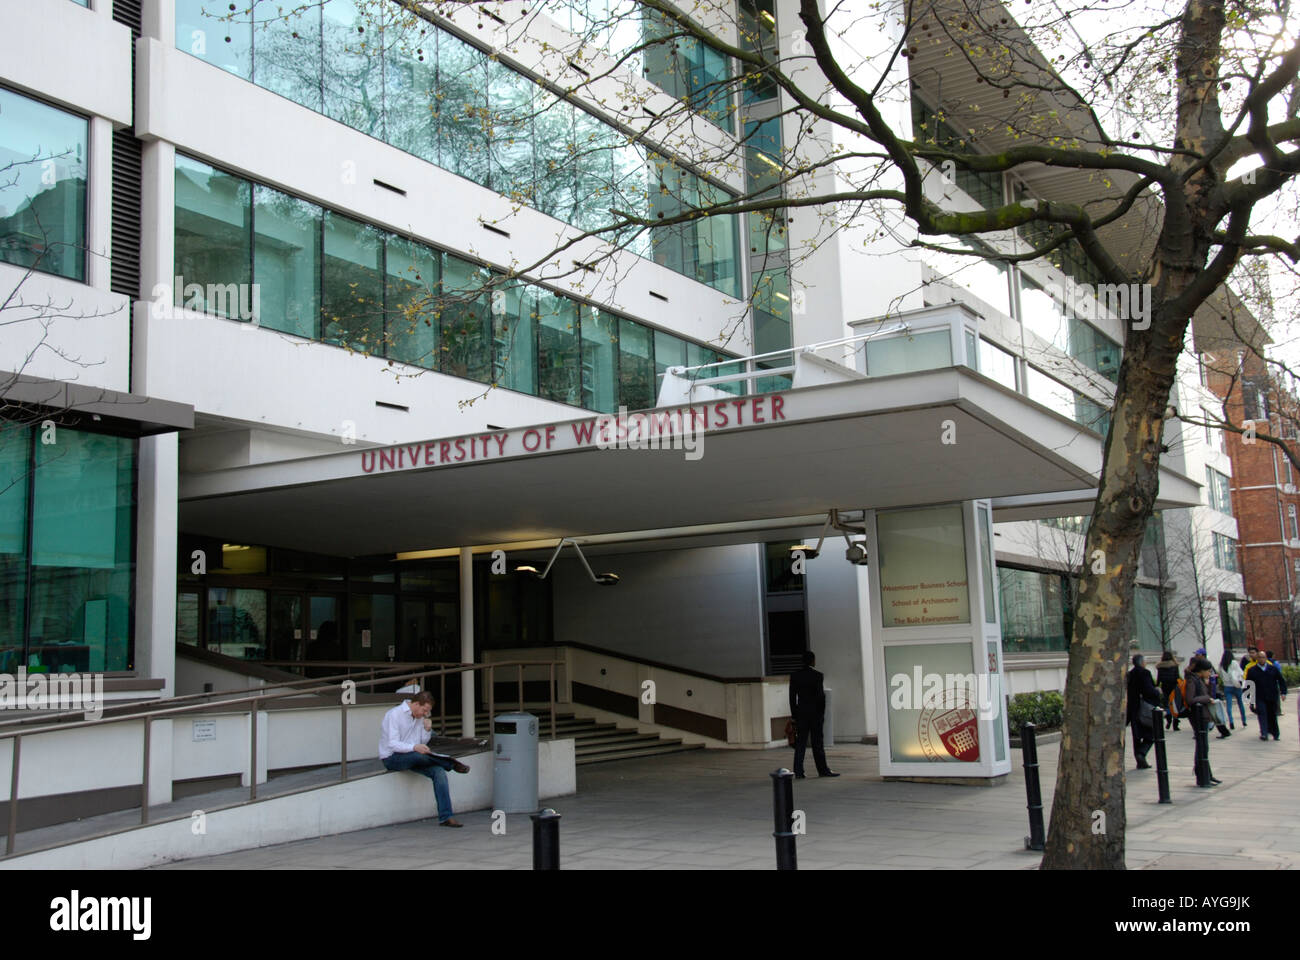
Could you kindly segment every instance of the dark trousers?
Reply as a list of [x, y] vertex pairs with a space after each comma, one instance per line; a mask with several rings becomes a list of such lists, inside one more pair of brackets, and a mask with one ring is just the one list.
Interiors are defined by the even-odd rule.
[[1212, 778], [1212, 774], [1209, 761], [1208, 744], [1208, 730], [1211, 725], [1209, 721], [1195, 713], [1189, 718], [1195, 734], [1194, 769], [1196, 780], [1198, 786], [1205, 786], [1209, 784]]
[[794, 772], [798, 775], [804, 775], [803, 767], [805, 752], [810, 737], [811, 737], [814, 762], [819, 774], [824, 774], [830, 771], [825, 756], [823, 738], [824, 714], [819, 714], [814, 716], [796, 717], [796, 737], [794, 761]]
[[1279, 739], [1280, 735], [1278, 720], [1278, 701], [1262, 701], [1257, 703], [1256, 707], [1260, 725], [1261, 739], [1266, 739], [1269, 734], [1275, 739]]
[[1146, 757], [1154, 742], [1154, 733], [1151, 727], [1147, 727], [1135, 720], [1130, 723], [1134, 755], [1138, 765], [1143, 765], [1146, 761]]

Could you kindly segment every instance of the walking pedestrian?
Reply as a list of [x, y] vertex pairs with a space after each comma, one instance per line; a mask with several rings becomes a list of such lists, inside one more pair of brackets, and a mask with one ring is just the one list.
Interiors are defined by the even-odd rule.
[[1151, 765], [1145, 759], [1154, 741], [1154, 722], [1151, 708], [1161, 706], [1160, 695], [1155, 686], [1150, 673], [1145, 666], [1143, 655], [1137, 654], [1132, 657], [1132, 668], [1129, 672], [1127, 684], [1127, 717], [1133, 737], [1133, 748], [1136, 761], [1136, 769], [1149, 769]]
[[1212, 700], [1209, 690], [1209, 679], [1212, 667], [1208, 658], [1195, 656], [1190, 660], [1186, 681], [1186, 697], [1190, 710], [1190, 721], [1195, 734], [1194, 767], [1197, 787], [1209, 788], [1222, 782], [1213, 777], [1209, 762], [1208, 727], [1211, 721], [1209, 711]]
[[1225, 697], [1225, 705], [1230, 728], [1235, 729], [1232, 712], [1232, 706], [1235, 700], [1242, 721], [1243, 729], [1248, 727], [1247, 719], [1242, 697], [1242, 685], [1244, 672], [1241, 666], [1233, 656], [1230, 649], [1225, 649], [1220, 665], [1219, 675], [1223, 685], [1223, 690]]
[[1244, 672], [1244, 690], [1250, 690], [1249, 697], [1258, 716], [1260, 725], [1260, 740], [1267, 740], [1270, 733], [1275, 741], [1280, 739], [1277, 713], [1283, 693], [1284, 686], [1279, 669], [1261, 652], [1256, 651], [1257, 659], [1250, 662]]
[[1157, 672], [1156, 678], [1162, 692], [1164, 702], [1168, 707], [1166, 718], [1166, 729], [1178, 730], [1179, 716], [1173, 709], [1171, 699], [1173, 693], [1177, 687], [1178, 675], [1178, 664], [1176, 655], [1170, 650], [1166, 649], [1162, 651], [1162, 658], [1156, 665]]

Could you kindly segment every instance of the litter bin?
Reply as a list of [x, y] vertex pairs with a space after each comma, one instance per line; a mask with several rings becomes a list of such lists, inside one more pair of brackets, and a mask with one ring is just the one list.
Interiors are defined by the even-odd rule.
[[539, 808], [538, 773], [538, 717], [528, 713], [510, 713], [496, 716], [493, 721], [494, 753], [493, 807], [508, 813], [535, 813]]

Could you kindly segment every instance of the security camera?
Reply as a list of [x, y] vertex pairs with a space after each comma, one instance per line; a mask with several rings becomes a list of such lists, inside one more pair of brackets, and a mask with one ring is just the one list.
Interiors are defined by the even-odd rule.
[[850, 544], [846, 550], [845, 557], [850, 563], [857, 565], [868, 565], [868, 553], [866, 545], [863, 541]]

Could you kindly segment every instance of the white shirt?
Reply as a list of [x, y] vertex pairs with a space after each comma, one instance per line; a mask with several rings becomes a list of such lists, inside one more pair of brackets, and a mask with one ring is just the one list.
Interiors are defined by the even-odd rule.
[[391, 709], [384, 715], [379, 742], [379, 758], [384, 759], [396, 753], [412, 753], [416, 744], [427, 744], [431, 736], [431, 731], [424, 729], [424, 720], [415, 718], [410, 711], [410, 700], [404, 700], [401, 704]]

